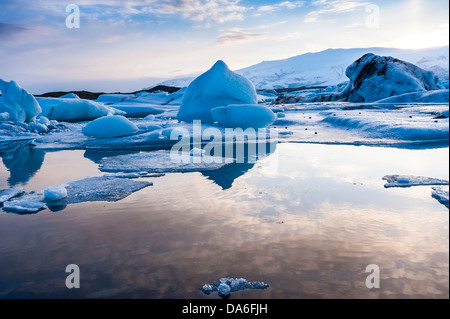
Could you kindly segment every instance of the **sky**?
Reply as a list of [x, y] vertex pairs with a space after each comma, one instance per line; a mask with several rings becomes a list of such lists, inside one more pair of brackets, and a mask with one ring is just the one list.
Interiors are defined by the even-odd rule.
[[[166, 79], [199, 74], [207, 70], [219, 59], [224, 60], [233, 71], [264, 61], [282, 59], [310, 52], [316, 52], [331, 48], [361, 48], [378, 46], [415, 49], [449, 45], [449, 0], [310, 0], [294, 1], [272, 0], [134, 0], [130, 1], [112, 0], [0, 0], [0, 78], [14, 81], [34, 94], [60, 90], [120, 91], [129, 92], [152, 86]], [[71, 4], [75, 4], [79, 9], [79, 28], [67, 28], [76, 22], [75, 11], [65, 9]]]

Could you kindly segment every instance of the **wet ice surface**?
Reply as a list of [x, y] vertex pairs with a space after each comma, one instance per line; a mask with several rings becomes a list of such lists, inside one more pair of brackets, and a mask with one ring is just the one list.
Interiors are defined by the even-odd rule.
[[24, 191], [22, 188], [9, 188], [11, 189], [6, 189], [0, 190], [0, 205], [4, 203], [2, 202], [8, 201], [8, 200], [21, 194], [25, 192]]

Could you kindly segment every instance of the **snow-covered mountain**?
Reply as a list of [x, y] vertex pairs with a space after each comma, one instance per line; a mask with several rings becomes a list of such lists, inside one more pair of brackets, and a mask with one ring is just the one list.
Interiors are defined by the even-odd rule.
[[[449, 77], [449, 46], [437, 48], [414, 50], [375, 47], [371, 48], [339, 49], [330, 49], [315, 53], [308, 53], [282, 60], [268, 61], [264, 61], [258, 64], [242, 69], [236, 71], [236, 73], [243, 75], [255, 84], [257, 89], [285, 88], [295, 88], [309, 86], [324, 86], [335, 85], [348, 80], [345, 75], [345, 71], [347, 67], [366, 53], [372, 53], [383, 56], [391, 56], [414, 64], [426, 70], [433, 71], [441, 80], [448, 81]], [[170, 86], [183, 87], [189, 85], [194, 78], [190, 77], [166, 81], [161, 84]]]

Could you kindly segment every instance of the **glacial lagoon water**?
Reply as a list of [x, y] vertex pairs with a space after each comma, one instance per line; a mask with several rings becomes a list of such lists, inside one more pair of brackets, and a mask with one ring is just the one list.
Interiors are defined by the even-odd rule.
[[[0, 298], [218, 298], [217, 294], [205, 295], [199, 290], [203, 285], [224, 277], [234, 277], [270, 283], [269, 289], [241, 291], [233, 294], [231, 298], [449, 298], [449, 210], [431, 196], [431, 186], [385, 189], [382, 177], [389, 174], [404, 174], [448, 179], [449, 148], [407, 149], [362, 146], [284, 143], [278, 145], [275, 153], [252, 164], [232, 164], [212, 172], [172, 173], [159, 177], [141, 178], [154, 183], [118, 202], [91, 202], [70, 205], [59, 211], [44, 210], [34, 214], [17, 214], [0, 211]], [[22, 187], [27, 191], [36, 191], [85, 177], [102, 175], [95, 161], [105, 155], [100, 152], [74, 150], [70, 151], [47, 152], [20, 146], [14, 152], [3, 153], [0, 165], [0, 188]], [[371, 263], [380, 267], [381, 285], [380, 289], [367, 289], [365, 268]], [[70, 263], [80, 266], [80, 289], [67, 289], [65, 269]]]

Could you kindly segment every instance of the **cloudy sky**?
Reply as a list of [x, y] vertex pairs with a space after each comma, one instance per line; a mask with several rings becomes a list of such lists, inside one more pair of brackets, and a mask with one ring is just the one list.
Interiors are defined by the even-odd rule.
[[[17, 81], [20, 85], [34, 93], [42, 93], [46, 91], [80, 89], [110, 91], [128, 91], [150, 86], [164, 79], [201, 73], [206, 70], [218, 59], [225, 60], [231, 69], [238, 69], [267, 60], [282, 59], [308, 52], [315, 52], [330, 48], [346, 48], [384, 46], [404, 48], [421, 48], [448, 45], [449, 27], [449, 0], [311, 0], [293, 1], [271, 0], [134, 0], [130, 1], [112, 0], [1, 0], [0, 21], [0, 78]], [[66, 12], [66, 7], [71, 3], [76, 4], [80, 11], [80, 28], [67, 28], [66, 21], [71, 12]]]

